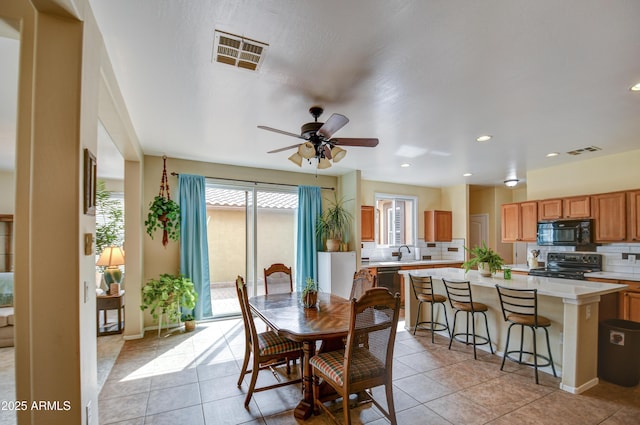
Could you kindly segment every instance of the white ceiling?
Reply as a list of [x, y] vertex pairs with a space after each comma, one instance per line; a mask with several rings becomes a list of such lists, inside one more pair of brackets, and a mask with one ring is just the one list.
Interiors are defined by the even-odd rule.
[[[324, 120], [336, 111], [351, 119], [334, 137], [377, 137], [381, 141], [377, 148], [349, 148], [345, 160], [317, 174], [341, 174], [359, 168], [364, 179], [431, 186], [462, 184], [500, 185], [506, 178], [526, 178], [526, 171], [640, 148], [640, 93], [628, 89], [640, 81], [640, 1], [563, 0], [407, 1], [373, 0], [344, 1], [222, 0], [217, 1], [125, 0], [90, 0], [144, 153], [211, 162], [315, 173], [315, 167], [303, 163], [302, 170], [286, 159], [293, 151], [270, 154], [266, 151], [298, 143], [297, 139], [255, 128], [262, 124], [298, 134], [301, 124], [312, 120], [307, 108], [317, 103], [325, 108]], [[263, 63], [257, 73], [211, 62], [215, 28], [270, 44]], [[603, 150], [574, 157], [564, 152], [593, 145]], [[483, 133], [493, 135], [491, 142], [479, 143], [474, 140]], [[551, 151], [562, 153], [556, 158], [545, 157]], [[404, 161], [412, 166], [399, 168]]]

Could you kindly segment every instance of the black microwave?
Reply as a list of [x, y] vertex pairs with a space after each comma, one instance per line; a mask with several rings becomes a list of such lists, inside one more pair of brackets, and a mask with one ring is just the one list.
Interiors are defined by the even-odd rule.
[[591, 232], [592, 226], [592, 220], [588, 219], [583, 219], [579, 220], [559, 220], [538, 222], [537, 227], [537, 245], [544, 246], [580, 246], [592, 244]]

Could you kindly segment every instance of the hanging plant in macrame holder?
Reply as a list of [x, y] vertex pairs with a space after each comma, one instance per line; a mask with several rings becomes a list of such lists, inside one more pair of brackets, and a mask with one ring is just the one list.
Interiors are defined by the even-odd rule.
[[171, 200], [169, 186], [166, 169], [166, 156], [163, 156], [163, 170], [159, 193], [150, 204], [147, 219], [145, 222], [146, 231], [153, 240], [155, 230], [162, 230], [163, 234], [162, 243], [166, 248], [169, 239], [177, 241], [180, 236], [180, 207], [175, 201]]

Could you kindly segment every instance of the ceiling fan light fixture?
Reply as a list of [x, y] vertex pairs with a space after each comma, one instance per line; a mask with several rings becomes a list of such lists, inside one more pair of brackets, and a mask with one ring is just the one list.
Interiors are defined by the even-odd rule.
[[288, 159], [299, 167], [301, 167], [303, 158], [298, 152], [293, 153]]
[[325, 169], [331, 167], [331, 162], [326, 158], [320, 158], [318, 162], [318, 164], [317, 168], [320, 169]]
[[331, 155], [333, 159], [333, 162], [336, 163], [343, 159], [346, 155], [347, 151], [337, 146], [334, 146], [331, 150]]
[[299, 145], [298, 152], [303, 158], [308, 159], [314, 158], [316, 155], [316, 151], [315, 147], [311, 142], [307, 141]]
[[519, 180], [517, 179], [509, 179], [504, 181], [505, 186], [510, 187], [515, 187], [519, 182]]

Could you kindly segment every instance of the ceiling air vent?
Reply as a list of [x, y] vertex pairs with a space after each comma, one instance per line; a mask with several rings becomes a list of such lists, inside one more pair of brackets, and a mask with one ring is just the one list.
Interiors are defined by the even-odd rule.
[[572, 155], [579, 155], [585, 153], [591, 152], [595, 152], [601, 150], [601, 148], [600, 147], [592, 146], [591, 146], [583, 148], [577, 149], [567, 152], [567, 154]]
[[261, 63], [268, 44], [229, 33], [215, 30], [215, 35], [213, 57], [213, 61], [255, 71]]

